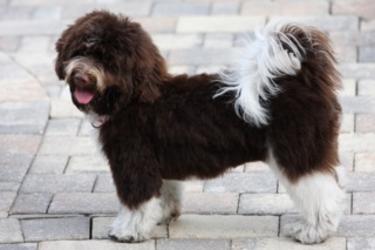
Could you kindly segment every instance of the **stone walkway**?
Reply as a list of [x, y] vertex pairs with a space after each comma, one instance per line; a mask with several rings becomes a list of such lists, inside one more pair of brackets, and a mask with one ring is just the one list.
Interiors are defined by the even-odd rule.
[[[375, 249], [375, 2], [371, 0], [311, 0], [307, 1], [283, 0], [157, 0], [153, 1], [87, 0], [0, 0], [0, 231], [0, 250], [121, 249], [153, 250], [186, 249], [217, 250], [264, 249], [306, 249], [363, 250]], [[285, 223], [295, 218], [295, 211], [289, 199], [265, 166], [260, 163], [246, 164], [220, 178], [206, 182], [194, 181], [187, 182], [182, 217], [167, 227], [161, 225], [154, 233], [154, 239], [142, 244], [119, 244], [106, 240], [108, 226], [117, 209], [118, 204], [107, 166], [90, 136], [93, 130], [89, 124], [71, 104], [69, 94], [63, 83], [58, 81], [53, 71], [54, 44], [62, 29], [75, 18], [94, 8], [104, 8], [130, 15], [148, 30], [168, 60], [171, 72], [211, 72], [230, 64], [227, 54], [239, 49], [239, 33], [248, 32], [270, 20], [283, 18], [315, 25], [329, 32], [339, 56], [340, 68], [344, 81], [344, 89], [339, 93], [345, 112], [340, 138], [340, 149], [343, 164], [348, 168], [350, 179], [348, 187], [346, 215], [336, 236], [321, 245], [303, 246], [283, 237]]]

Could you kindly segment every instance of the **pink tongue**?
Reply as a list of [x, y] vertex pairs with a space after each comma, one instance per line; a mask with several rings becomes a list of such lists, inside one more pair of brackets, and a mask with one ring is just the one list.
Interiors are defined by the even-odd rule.
[[79, 89], [77, 89], [74, 91], [74, 95], [77, 101], [81, 104], [87, 104], [93, 99], [94, 95], [92, 92]]

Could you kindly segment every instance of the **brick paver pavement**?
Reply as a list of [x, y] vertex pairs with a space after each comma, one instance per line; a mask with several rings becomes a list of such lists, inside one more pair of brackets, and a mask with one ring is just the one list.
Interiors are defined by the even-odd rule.
[[[121, 249], [153, 250], [186, 249], [234, 250], [245, 249], [319, 249], [352, 250], [375, 249], [375, 0], [369, 0], [185, 0], [0, 0], [0, 233], [0, 250]], [[153, 234], [154, 239], [141, 244], [118, 244], [107, 240], [107, 229], [118, 205], [109, 171], [92, 137], [93, 128], [71, 104], [69, 93], [62, 82], [58, 81], [53, 71], [54, 43], [64, 27], [77, 17], [95, 8], [106, 9], [125, 14], [140, 22], [150, 33], [168, 61], [171, 71], [175, 73], [212, 72], [231, 64], [228, 55], [239, 49], [241, 33], [253, 31], [255, 27], [276, 19], [286, 19], [316, 25], [328, 32], [337, 51], [344, 83], [340, 96], [344, 111], [340, 140], [341, 158], [349, 173], [346, 213], [337, 235], [321, 245], [303, 246], [284, 237], [284, 224], [296, 219], [295, 210], [283, 189], [264, 164], [253, 163], [240, 166], [222, 177], [205, 182], [187, 181], [182, 217], [168, 226], [159, 226]]]

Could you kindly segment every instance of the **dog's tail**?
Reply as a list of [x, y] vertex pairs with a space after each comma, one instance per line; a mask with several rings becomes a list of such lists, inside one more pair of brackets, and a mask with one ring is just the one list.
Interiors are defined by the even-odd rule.
[[[301, 80], [298, 84], [310, 84], [325, 85], [333, 92], [340, 83], [339, 76], [335, 66], [336, 62], [333, 54], [328, 37], [322, 32], [314, 28], [310, 27], [293, 24], [269, 24], [261, 31], [257, 31], [253, 40], [248, 42], [242, 51], [238, 62], [233, 71], [226, 73], [222, 73], [220, 79], [225, 85], [216, 95], [220, 95], [229, 91], [234, 91], [236, 96], [235, 105], [235, 109], [238, 115], [242, 117], [245, 121], [260, 127], [268, 124], [267, 100], [271, 97], [283, 91], [280, 85], [280, 79], [296, 78]], [[319, 79], [315, 84], [313, 79]]]

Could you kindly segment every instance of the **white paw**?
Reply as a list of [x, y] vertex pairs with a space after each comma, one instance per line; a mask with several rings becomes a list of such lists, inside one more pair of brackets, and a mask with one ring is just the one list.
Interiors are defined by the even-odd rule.
[[150, 234], [157, 223], [162, 217], [162, 211], [160, 198], [155, 198], [155, 197], [142, 204], [139, 208], [135, 209], [129, 209], [125, 206], [122, 206], [117, 216], [112, 225], [109, 233], [109, 237], [115, 240], [123, 242], [139, 242], [144, 241], [150, 238]]
[[149, 239], [149, 235], [138, 231], [134, 228], [127, 228], [127, 225], [124, 225], [120, 223], [116, 219], [112, 225], [110, 230], [109, 233], [109, 237], [115, 241], [131, 243], [134, 242], [141, 242], [146, 240]]
[[295, 224], [291, 224], [287, 225], [285, 231], [286, 231], [286, 235], [293, 238], [298, 241], [304, 244], [315, 244], [320, 243], [327, 239], [329, 235], [329, 231], [325, 230], [318, 226], [314, 226], [306, 223], [293, 223]]

